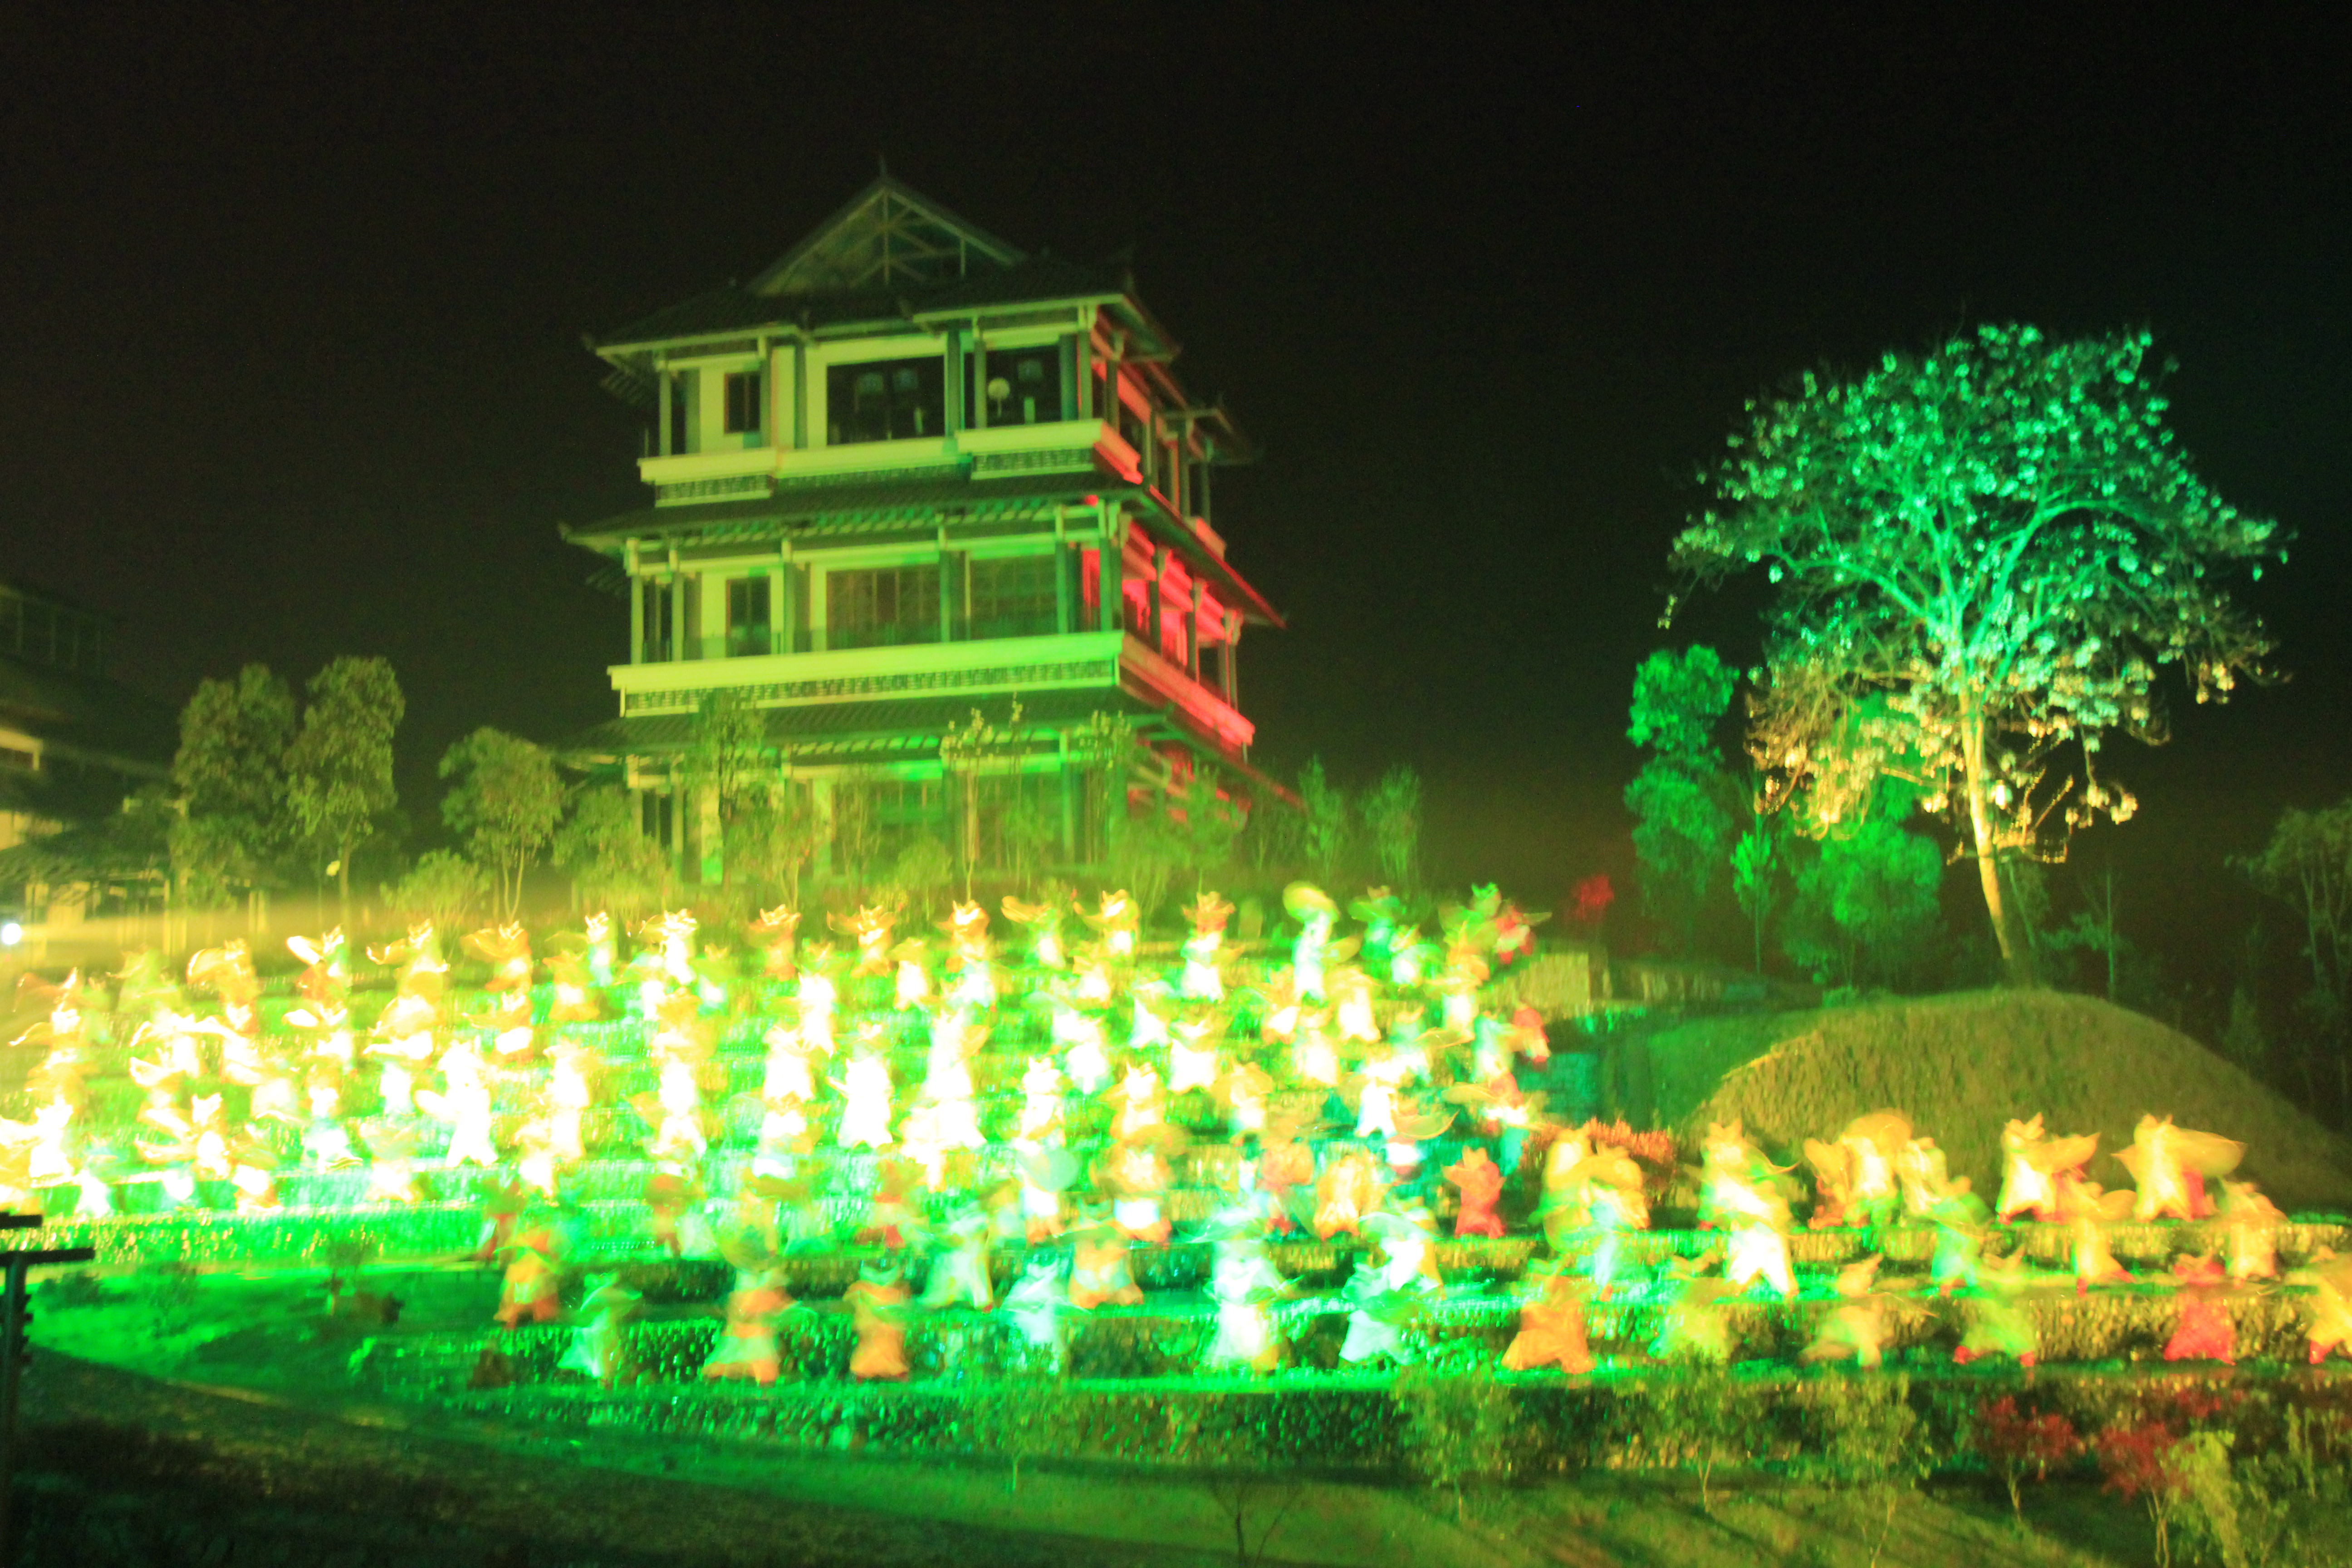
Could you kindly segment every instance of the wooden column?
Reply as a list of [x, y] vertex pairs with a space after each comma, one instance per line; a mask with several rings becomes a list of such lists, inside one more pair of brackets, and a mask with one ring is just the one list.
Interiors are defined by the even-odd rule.
[[1203, 586], [1197, 577], [1192, 580], [1190, 610], [1186, 621], [1187, 673], [1197, 682], [1201, 677], [1201, 653], [1200, 621], [1203, 607]]
[[657, 384], [657, 426], [656, 447], [658, 454], [665, 457], [672, 455], [671, 447], [673, 384], [671, 374], [665, 364], [657, 362], [656, 374]]
[[669, 584], [670, 617], [669, 637], [672, 661], [684, 662], [688, 656], [686, 587], [686, 574], [677, 568], [675, 551], [673, 551]]
[[1150, 638], [1153, 652], [1164, 654], [1165, 575], [1169, 552], [1165, 545], [1156, 545], [1153, 549], [1152, 580], [1149, 602], [1149, 622]]
[[644, 616], [646, 584], [638, 574], [637, 542], [632, 538], [625, 542], [625, 556], [630, 604], [630, 646], [629, 663], [635, 665], [645, 662], [645, 632]]

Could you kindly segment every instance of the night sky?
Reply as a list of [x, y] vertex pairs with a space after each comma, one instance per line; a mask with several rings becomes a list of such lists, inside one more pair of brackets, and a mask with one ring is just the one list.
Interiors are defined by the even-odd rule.
[[147, 8], [0, 11], [0, 563], [121, 619], [120, 675], [177, 703], [199, 679], [257, 658], [299, 679], [337, 652], [388, 655], [409, 691], [405, 803], [429, 831], [438, 752], [483, 721], [552, 741], [614, 710], [603, 665], [625, 657], [625, 607], [584, 585], [594, 561], [555, 531], [637, 505], [638, 417], [604, 395], [581, 337], [761, 268], [873, 176], [878, 153], [904, 181], [1019, 245], [1093, 259], [1129, 247], [1144, 297], [1187, 344], [1179, 371], [1198, 395], [1224, 395], [1265, 456], [1219, 479], [1220, 523], [1237, 561], [1294, 622], [1245, 644], [1242, 678], [1264, 763], [1285, 772], [1318, 752], [1347, 780], [1408, 761], [1432, 781], [1432, 856], [1441, 876], [1501, 876], [1540, 905], [1586, 871], [1630, 865], [1620, 793], [1636, 761], [1622, 732], [1633, 664], [1652, 647], [1703, 637], [1743, 662], [1756, 651], [1755, 600], [1717, 600], [1660, 632], [1665, 549], [1744, 398], [1807, 364], [1851, 365], [1979, 321], [2029, 320], [2059, 335], [2148, 324], [2177, 360], [2176, 428], [2225, 498], [2284, 520], [2300, 542], [2259, 598], [2293, 681], [2179, 720], [2172, 747], [2114, 756], [2145, 813], [2077, 849], [2125, 879], [2125, 915], [2190, 984], [2222, 985], [2251, 901], [2226, 869], [2286, 803], [2321, 805], [2352, 788], [2346, 510], [2352, 486], [2352, 245], [2341, 49], [2284, 29], [2193, 32], [2106, 9], [2069, 33], [1947, 6], [1934, 24], [1810, 32], [1766, 14], [1631, 7], [1618, 23], [1501, 12], [1104, 5], [1079, 9], [847, 6], [698, 14], [691, 22], [534, 7], [506, 26], [464, 9], [366, 26], [349, 7], [250, 5], [167, 22]]

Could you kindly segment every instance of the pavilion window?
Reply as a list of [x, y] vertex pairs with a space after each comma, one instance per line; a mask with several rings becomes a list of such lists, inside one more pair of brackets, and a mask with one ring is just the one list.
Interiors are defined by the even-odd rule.
[[765, 655], [771, 651], [770, 579], [764, 573], [755, 575], [733, 579], [727, 584], [726, 651], [729, 658]]
[[642, 663], [662, 663], [671, 660], [674, 629], [672, 619], [673, 593], [670, 584], [663, 581], [649, 579], [641, 584], [643, 638]]
[[965, 636], [974, 639], [1048, 635], [1058, 631], [1058, 590], [1055, 574], [1057, 559], [1053, 554], [1044, 553], [992, 559], [967, 560]]
[[727, 374], [724, 379], [724, 432], [730, 435], [758, 434], [762, 426], [762, 374], [757, 371]]
[[936, 642], [940, 637], [940, 571], [935, 562], [908, 566], [860, 571], [835, 571], [826, 575], [827, 646], [834, 650]]
[[827, 372], [828, 444], [838, 445], [938, 436], [944, 429], [944, 363], [939, 356], [916, 359], [835, 365]]
[[1057, 343], [1025, 349], [992, 351], [986, 355], [987, 374], [984, 379], [987, 426], [1024, 425], [1060, 420], [1062, 405], [1061, 382], [1063, 352]]

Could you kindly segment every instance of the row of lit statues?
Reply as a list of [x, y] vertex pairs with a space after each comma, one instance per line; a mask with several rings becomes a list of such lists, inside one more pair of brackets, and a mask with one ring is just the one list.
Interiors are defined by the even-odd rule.
[[[1408, 1354], [1412, 1326], [1443, 1294], [1439, 1237], [1504, 1237], [1516, 1216], [1548, 1238], [1551, 1264], [1530, 1270], [1507, 1366], [1589, 1367], [1582, 1303], [1597, 1296], [1657, 1309], [1656, 1354], [1728, 1355], [1732, 1297], [1800, 1295], [1789, 1246], [1806, 1192], [1734, 1124], [1709, 1131], [1696, 1175], [1699, 1226], [1720, 1236], [1707, 1253], [1653, 1270], [1631, 1244], [1677, 1171], [1665, 1136], [1557, 1121], [1518, 1078], [1549, 1053], [1537, 1016], [1492, 1005], [1491, 979], [1533, 952], [1533, 921], [1491, 892], [1444, 913], [1433, 938], [1382, 889], [1348, 907], [1298, 884], [1283, 897], [1292, 935], [1246, 957], [1225, 939], [1233, 905], [1205, 891], [1183, 910], [1189, 932], [1170, 950], [1148, 946], [1131, 898], [1003, 900], [1017, 942], [1001, 951], [987, 910], [961, 902], [934, 933], [882, 907], [830, 918], [832, 941], [803, 944], [794, 911], [765, 910], [723, 945], [682, 912], [644, 921], [625, 960], [614, 921], [598, 915], [534, 949], [519, 924], [470, 932], [460, 947], [488, 972], [479, 988], [455, 989], [438, 934], [424, 925], [367, 956], [391, 972], [391, 996], [362, 1023], [342, 933], [289, 942], [305, 966], [277, 1026], [265, 1024], [262, 982], [241, 942], [195, 954], [182, 984], [152, 954], [125, 965], [109, 1018], [140, 1101], [128, 1142], [90, 1122], [89, 1080], [103, 1069], [77, 978], [42, 988], [47, 1016], [18, 1043], [45, 1048], [27, 1081], [29, 1120], [0, 1122], [0, 1204], [72, 1185], [79, 1215], [103, 1218], [123, 1182], [151, 1183], [167, 1205], [202, 1202], [201, 1183], [226, 1183], [240, 1211], [276, 1207], [286, 1172], [363, 1173], [359, 1203], [417, 1203], [426, 1169], [475, 1171], [488, 1194], [483, 1257], [506, 1264], [500, 1322], [551, 1321], [566, 1276], [587, 1259], [572, 1200], [591, 1155], [641, 1162], [645, 1247], [728, 1259], [737, 1273], [711, 1375], [775, 1377], [792, 1256], [856, 1247], [867, 1266], [845, 1295], [857, 1334], [855, 1375], [903, 1376], [909, 1313], [1000, 1309], [1030, 1343], [1062, 1358], [1076, 1315], [1143, 1302], [1129, 1249], [1184, 1239], [1210, 1246], [1211, 1367], [1265, 1369], [1285, 1355], [1279, 1303], [1300, 1295], [1266, 1251], [1283, 1235], [1364, 1244], [1344, 1289], [1346, 1363]], [[2038, 1354], [2025, 1299], [2053, 1280], [1989, 1249], [2019, 1216], [2069, 1226], [2075, 1289], [2124, 1283], [2107, 1228], [2124, 1219], [2219, 1220], [2222, 1257], [2184, 1260], [2167, 1280], [2201, 1318], [2172, 1349], [2216, 1346], [2217, 1289], [2277, 1279], [2279, 1211], [2235, 1173], [2242, 1146], [2148, 1117], [2121, 1160], [2137, 1190], [2106, 1194], [2084, 1173], [2097, 1140], [2046, 1137], [2039, 1120], [2009, 1125], [1999, 1198], [1988, 1205], [1900, 1113], [1883, 1111], [1806, 1147], [1813, 1227], [1921, 1226], [1935, 1237], [1926, 1289], [1970, 1303], [1960, 1356]], [[1876, 1359], [1923, 1306], [1866, 1259], [1843, 1269], [1811, 1355]], [[616, 1377], [635, 1299], [614, 1276], [592, 1279], [567, 1365]], [[2351, 1283], [2321, 1259], [2304, 1271], [2315, 1358], [2352, 1343]], [[1173, 1209], [1183, 1186], [1222, 1189], [1180, 1237]], [[756, 1048], [758, 1090], [730, 1093], [734, 1057]], [[1019, 1279], [998, 1299], [992, 1255], [1022, 1248]]]

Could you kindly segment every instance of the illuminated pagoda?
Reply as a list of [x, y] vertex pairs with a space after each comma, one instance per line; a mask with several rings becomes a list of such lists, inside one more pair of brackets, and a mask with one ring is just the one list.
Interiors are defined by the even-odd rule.
[[1206, 766], [1237, 800], [1280, 795], [1246, 761], [1255, 728], [1240, 709], [1237, 650], [1244, 625], [1281, 626], [1281, 617], [1234, 566], [1212, 521], [1212, 472], [1251, 453], [1225, 410], [1192, 400], [1171, 373], [1179, 345], [1141, 301], [1126, 269], [1023, 252], [884, 174], [756, 278], [683, 301], [593, 342], [613, 392], [652, 416], [641, 471], [653, 504], [564, 534], [610, 561], [630, 604], [630, 660], [609, 670], [621, 711], [573, 749], [639, 797], [645, 829], [674, 851], [689, 880], [716, 875], [715, 801], [682, 787], [680, 760], [708, 695], [730, 689], [759, 712], [782, 778], [805, 790], [838, 850], [877, 860], [924, 834], [980, 867], [1009, 864], [1007, 824], [1049, 865], [1099, 861], [1113, 789], [1088, 787], [1116, 713], [1148, 750], [1119, 747], [1130, 790], [1170, 789]]

